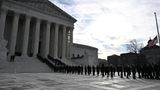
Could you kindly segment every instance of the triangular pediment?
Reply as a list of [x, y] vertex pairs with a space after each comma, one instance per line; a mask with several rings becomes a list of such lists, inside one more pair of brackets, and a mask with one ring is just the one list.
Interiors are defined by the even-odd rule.
[[64, 11], [52, 3], [48, 0], [13, 0], [19, 2], [20, 2], [26, 5], [33, 7], [42, 11], [43, 12], [50, 13], [48, 14], [63, 18], [70, 20], [74, 22], [76, 22], [76, 19], [75, 19]]

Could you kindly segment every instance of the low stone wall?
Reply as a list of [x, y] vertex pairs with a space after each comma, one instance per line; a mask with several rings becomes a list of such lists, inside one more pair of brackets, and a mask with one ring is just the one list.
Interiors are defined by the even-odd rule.
[[98, 63], [98, 49], [94, 47], [89, 46], [80, 44], [76, 44], [74, 43], [71, 49], [71, 55], [72, 61], [73, 61], [81, 65], [92, 65], [90, 66], [94, 65], [97, 65]]

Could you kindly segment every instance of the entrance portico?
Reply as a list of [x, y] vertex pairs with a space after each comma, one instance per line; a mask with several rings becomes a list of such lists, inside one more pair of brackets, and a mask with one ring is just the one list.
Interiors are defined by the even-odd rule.
[[[72, 31], [71, 27], [72, 29], [74, 26], [74, 22], [76, 22], [76, 20], [64, 12], [60, 10], [53, 9], [53, 5], [49, 5], [47, 9], [53, 10], [57, 10], [55, 11], [60, 14], [63, 13], [66, 15], [60, 15], [58, 16], [54, 13], [52, 13], [37, 9], [34, 9], [33, 6], [28, 7], [30, 6], [25, 5], [27, 1], [25, 2], [21, 2], [24, 0], [13, 1], [15, 0], [5, 0], [7, 1], [2, 1], [0, 14], [0, 40], [4, 40], [9, 42], [8, 43], [6, 47], [8, 50], [8, 57], [17, 55], [18, 54], [25, 57], [27, 56], [31, 56], [36, 57], [38, 53], [40, 55], [44, 58], [48, 58], [48, 55], [52, 56], [53, 58], [57, 59], [61, 58], [62, 59], [66, 59], [69, 52], [68, 48], [70, 47], [68, 43], [73, 43], [67, 40], [71, 40], [73, 33], [69, 34], [67, 33]], [[49, 2], [48, 0], [44, 0], [44, 2], [48, 1], [49, 4]], [[44, 3], [44, 7], [45, 5], [47, 3]]]

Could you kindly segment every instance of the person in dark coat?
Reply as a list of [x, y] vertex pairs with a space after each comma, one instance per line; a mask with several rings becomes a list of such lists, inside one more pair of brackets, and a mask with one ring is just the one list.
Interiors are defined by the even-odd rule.
[[85, 75], [87, 75], [87, 66], [83, 67], [85, 68]]
[[99, 66], [97, 64], [96, 68], [97, 76], [99, 76]]
[[132, 73], [133, 79], [136, 79], [136, 69], [134, 65], [132, 65]]
[[92, 66], [92, 71], [94, 77], [95, 75], [95, 66]]
[[127, 77], [129, 80], [129, 78], [131, 74], [131, 68], [128, 64], [126, 67], [127, 71]]
[[105, 70], [104, 64], [102, 64], [101, 69], [101, 74], [103, 78], [104, 76], [104, 68]]
[[123, 68], [122, 64], [119, 68], [120, 72], [120, 77], [123, 78]]

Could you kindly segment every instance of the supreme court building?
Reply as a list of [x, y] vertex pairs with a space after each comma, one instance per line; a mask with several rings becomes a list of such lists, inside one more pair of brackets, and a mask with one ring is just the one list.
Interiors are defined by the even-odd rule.
[[31, 57], [35, 58], [38, 55], [44, 58], [48, 58], [48, 56], [52, 57], [52, 58], [61, 60], [61, 61], [66, 63], [66, 61], [71, 59], [71, 49], [73, 42], [73, 35], [74, 23], [77, 21], [73, 17], [68, 14], [52, 3], [48, 0], [0, 0], [0, 55], [0, 59], [3, 60], [8, 60], [12, 59], [12, 56], [17, 57]]

